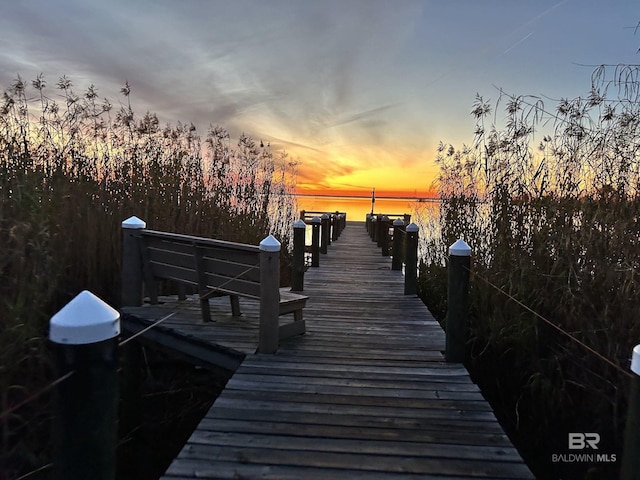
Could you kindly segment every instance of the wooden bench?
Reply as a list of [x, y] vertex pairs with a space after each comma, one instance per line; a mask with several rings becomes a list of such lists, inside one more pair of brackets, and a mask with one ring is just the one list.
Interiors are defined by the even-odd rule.
[[[202, 317], [205, 322], [211, 322], [209, 299], [215, 296], [230, 296], [232, 316], [241, 316], [239, 296], [260, 302], [260, 327], [259, 352], [272, 353], [276, 351], [279, 340], [305, 333], [305, 324], [302, 313], [309, 297], [279, 288], [280, 243], [270, 235], [258, 246], [172, 233], [143, 229], [125, 231], [125, 245], [127, 232], [137, 238], [145, 290], [152, 305], [158, 302], [157, 282], [162, 279], [170, 280], [197, 289], [201, 306]], [[292, 323], [279, 325], [279, 316], [292, 313], [294, 318]]]

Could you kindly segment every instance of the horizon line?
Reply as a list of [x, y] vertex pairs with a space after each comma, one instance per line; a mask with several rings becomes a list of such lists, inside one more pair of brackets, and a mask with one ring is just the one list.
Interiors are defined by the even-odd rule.
[[[309, 193], [293, 193], [292, 195], [307, 197], [330, 197], [337, 198], [335, 197], [348, 198], [370, 199], [373, 197], [370, 195], [365, 195], [357, 194], [353, 195], [345, 194], [331, 194]], [[437, 201], [441, 199], [436, 196], [423, 196], [407, 195], [393, 196], [385, 195], [383, 196], [375, 196], [376, 200], [380, 199], [387, 200], [401, 199], [406, 200], [428, 200]]]

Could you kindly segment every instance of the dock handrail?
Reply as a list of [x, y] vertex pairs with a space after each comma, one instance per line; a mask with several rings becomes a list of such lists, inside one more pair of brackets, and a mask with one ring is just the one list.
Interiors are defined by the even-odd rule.
[[414, 223], [410, 223], [411, 214], [395, 214], [366, 214], [366, 227], [371, 239], [380, 247], [382, 256], [392, 256], [392, 270], [404, 270], [405, 278], [405, 295], [417, 295], [417, 268], [418, 226]]

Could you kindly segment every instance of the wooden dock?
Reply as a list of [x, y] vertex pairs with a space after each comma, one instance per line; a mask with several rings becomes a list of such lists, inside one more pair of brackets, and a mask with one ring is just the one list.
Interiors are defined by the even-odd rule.
[[187, 356], [198, 357], [208, 354], [238, 369], [162, 479], [293, 479], [534, 478], [517, 451], [508, 440], [490, 407], [462, 365], [444, 363], [444, 332], [418, 297], [403, 295], [403, 273], [391, 270], [391, 261], [371, 242], [362, 223], [351, 222], [322, 258], [320, 267], [306, 271], [304, 294], [311, 296], [304, 313], [308, 333], [283, 341], [276, 355], [255, 354], [258, 339], [257, 304], [242, 303], [244, 318], [232, 318], [227, 300], [220, 298], [211, 301], [215, 324], [203, 324], [197, 300], [126, 309], [144, 322], [176, 310], [176, 315], [162, 323], [164, 334], [174, 338], [166, 348], [186, 348]]

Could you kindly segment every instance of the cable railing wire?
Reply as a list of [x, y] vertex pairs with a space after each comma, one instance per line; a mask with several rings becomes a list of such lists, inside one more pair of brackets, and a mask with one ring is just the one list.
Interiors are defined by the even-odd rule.
[[564, 330], [559, 326], [549, 320], [500, 287], [496, 285], [486, 278], [466, 267], [463, 267], [473, 276], [478, 278], [529, 312], [559, 333], [573, 342], [577, 344], [587, 351], [603, 361], [616, 370], [629, 378], [633, 378], [632, 373], [626, 370], [609, 358], [592, 348], [570, 333]]
[[[74, 374], [76, 370], [72, 370], [54, 380], [36, 392], [17, 404], [10, 407], [0, 413], [0, 422], [22, 407], [36, 400], [57, 385], [63, 382]], [[117, 346], [121, 347], [137, 337], [158, 326], [182, 310], [186, 309], [186, 304], [173, 310], [172, 312], [157, 320], [148, 326], [123, 340]], [[198, 300], [202, 300], [214, 292], [224, 288], [228, 284], [244, 275], [254, 269], [259, 268], [259, 263], [249, 267], [233, 277], [231, 277], [220, 285], [213, 287], [206, 293], [198, 295]]]

